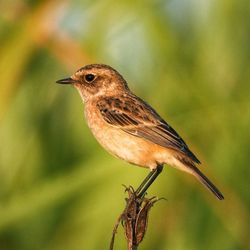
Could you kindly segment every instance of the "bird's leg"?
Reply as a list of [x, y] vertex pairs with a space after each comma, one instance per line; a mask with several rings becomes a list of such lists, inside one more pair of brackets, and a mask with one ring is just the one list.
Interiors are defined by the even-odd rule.
[[163, 167], [163, 165], [157, 165], [157, 166], [154, 170], [149, 173], [140, 185], [136, 191], [137, 196], [138, 198], [142, 198], [145, 194], [147, 190], [151, 185], [157, 177], [162, 171]]
[[138, 188], [137, 188], [136, 192], [137, 194], [140, 193], [140, 192], [146, 184], [151, 178], [154, 174], [155, 174], [156, 170], [155, 168], [154, 170], [150, 171], [148, 175], [146, 177], [142, 182]]

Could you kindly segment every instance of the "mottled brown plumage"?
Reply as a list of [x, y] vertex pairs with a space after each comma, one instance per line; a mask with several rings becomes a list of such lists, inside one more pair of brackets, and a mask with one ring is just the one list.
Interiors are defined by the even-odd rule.
[[85, 105], [85, 117], [92, 132], [101, 145], [112, 154], [133, 164], [154, 169], [159, 165], [168, 164], [193, 175], [200, 181], [213, 193], [220, 199], [224, 198], [220, 192], [212, 183], [195, 165], [201, 163], [188, 147], [184, 141], [172, 127], [165, 121], [160, 116], [153, 108], [130, 91], [126, 82], [120, 74], [110, 66], [99, 64], [92, 64], [81, 68], [70, 78], [59, 80], [58, 83], [70, 83], [74, 85], [79, 92]]
[[144, 138], [163, 147], [171, 148], [184, 154], [196, 163], [201, 163], [196, 157], [189, 149], [185, 142], [183, 140], [172, 127], [171, 127], [157, 114], [155, 110], [142, 100], [134, 95], [130, 94], [130, 95], [103, 98], [97, 103], [97, 107], [100, 111], [102, 113], [103, 119], [113, 126], [115, 126], [120, 129], [132, 135]]

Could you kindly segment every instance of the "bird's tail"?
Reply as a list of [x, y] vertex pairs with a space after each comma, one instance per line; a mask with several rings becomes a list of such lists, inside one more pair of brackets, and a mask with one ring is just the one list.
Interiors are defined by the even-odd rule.
[[224, 198], [223, 194], [219, 191], [217, 187], [204, 175], [196, 166], [192, 166], [192, 173], [202, 184], [216, 196], [219, 200], [223, 200]]
[[180, 156], [175, 157], [182, 163], [181, 165], [177, 164], [176, 167], [193, 175], [210, 191], [220, 200], [223, 200], [224, 198], [223, 194], [219, 191], [217, 187], [195, 166], [194, 162], [189, 158], [185, 157], [178, 155]]

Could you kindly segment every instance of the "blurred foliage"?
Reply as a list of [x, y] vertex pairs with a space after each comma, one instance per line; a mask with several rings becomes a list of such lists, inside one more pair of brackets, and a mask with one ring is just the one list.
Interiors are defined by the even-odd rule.
[[[167, 202], [162, 201], [156, 204], [150, 215], [148, 232], [140, 249], [210, 249], [249, 249], [249, 217], [250, 197], [249, 193], [250, 103], [250, 2], [246, 0], [200, 1], [196, 0], [116, 1], [112, 0], [98, 1], [37, 1], [12, 0], [0, 2], [0, 73], [1, 77], [0, 94], [0, 250], [53, 250], [108, 249], [113, 225], [125, 204], [122, 184], [137, 186], [147, 173], [145, 169], [134, 167], [107, 154], [94, 140], [83, 119], [81, 99], [73, 88], [56, 85], [55, 80], [68, 76], [83, 65], [96, 62], [110, 64], [124, 75], [133, 90], [156, 108], [184, 138], [203, 163], [203, 169], [225, 194], [225, 201], [219, 202], [194, 179], [171, 168], [166, 167], [161, 176], [150, 190], [149, 194], [168, 198]], [[116, 249], [126, 249], [124, 235], [120, 229], [115, 245]]]

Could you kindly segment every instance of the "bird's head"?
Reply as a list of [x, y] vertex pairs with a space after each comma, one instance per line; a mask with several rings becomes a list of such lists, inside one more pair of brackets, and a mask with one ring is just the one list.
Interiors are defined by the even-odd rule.
[[107, 65], [101, 64], [90, 64], [92, 65], [87, 65], [81, 68], [74, 73], [71, 77], [63, 79], [56, 81], [57, 83], [64, 84], [72, 84], [79, 92], [83, 100], [85, 101], [94, 96], [105, 95], [119, 94], [121, 92], [128, 91], [128, 87], [126, 82], [120, 74], [116, 70], [111, 67]]

